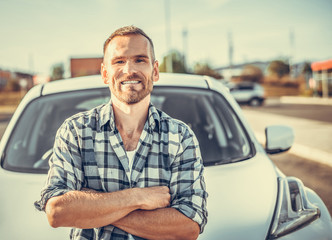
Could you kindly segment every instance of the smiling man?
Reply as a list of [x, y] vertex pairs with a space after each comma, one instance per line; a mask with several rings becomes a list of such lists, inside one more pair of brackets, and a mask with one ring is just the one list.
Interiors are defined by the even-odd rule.
[[65, 121], [58, 131], [53, 149], [54, 153], [50, 160], [50, 168], [47, 182], [41, 193], [41, 200], [35, 204], [38, 209], [46, 212], [50, 225], [54, 227], [72, 227], [71, 239], [196, 239], [206, 224], [207, 220], [206, 200], [207, 196], [203, 174], [203, 165], [197, 140], [191, 129], [181, 121], [172, 118], [152, 105], [150, 99], [153, 83], [159, 79], [158, 63], [155, 59], [152, 40], [140, 29], [133, 26], [119, 28], [104, 43], [104, 60], [101, 67], [101, 73], [104, 83], [109, 85], [112, 100], [107, 104], [99, 106], [89, 111], [77, 114]]

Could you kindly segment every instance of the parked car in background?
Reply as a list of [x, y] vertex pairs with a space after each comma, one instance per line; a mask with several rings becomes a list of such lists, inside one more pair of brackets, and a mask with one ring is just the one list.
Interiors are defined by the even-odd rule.
[[[218, 239], [297, 239], [301, 240], [332, 239], [332, 226], [331, 217], [325, 205], [317, 194], [303, 185], [299, 179], [285, 176], [268, 157], [267, 153], [272, 154], [287, 151], [293, 143], [293, 130], [286, 126], [267, 126], [266, 131], [266, 144], [265, 148], [257, 141], [240, 108], [225, 86], [219, 81], [209, 77], [179, 74], [161, 74], [159, 81], [155, 84], [151, 99], [156, 107], [165, 111], [171, 116], [182, 120], [193, 129], [200, 143], [201, 151], [205, 167], [205, 176], [208, 194], [208, 222], [204, 231], [198, 239]], [[1, 162], [0, 175], [0, 230], [2, 239], [68, 239], [69, 228], [52, 229], [48, 224], [46, 215], [34, 209], [33, 202], [38, 199], [48, 171], [48, 160], [52, 153], [52, 147], [56, 131], [65, 119], [74, 114], [108, 102], [110, 93], [107, 85], [103, 84], [100, 76], [90, 76], [57, 81], [36, 86], [28, 92], [20, 104], [10, 122], [0, 142], [0, 158]]]
[[239, 82], [235, 83], [233, 82], [228, 82], [226, 85], [229, 89], [232, 95], [236, 100], [238, 103], [243, 104], [247, 104], [251, 106], [260, 106], [264, 103], [265, 97], [264, 88], [258, 83], [253, 82], [249, 82], [245, 81], [247, 82]]

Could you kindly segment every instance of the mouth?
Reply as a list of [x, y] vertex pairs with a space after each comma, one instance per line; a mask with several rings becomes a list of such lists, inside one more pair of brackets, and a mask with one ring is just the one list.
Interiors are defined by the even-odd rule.
[[133, 84], [137, 84], [141, 82], [142, 81], [128, 80], [130, 81], [125, 81], [121, 82], [122, 85]]

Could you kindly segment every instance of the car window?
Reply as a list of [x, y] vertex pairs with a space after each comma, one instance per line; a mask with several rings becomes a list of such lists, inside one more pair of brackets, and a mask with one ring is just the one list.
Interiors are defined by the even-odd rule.
[[109, 91], [106, 87], [105, 89], [95, 90], [70, 92], [45, 96], [37, 99], [31, 102], [24, 111], [17, 124], [7, 146], [4, 159], [3, 167], [9, 170], [24, 172], [46, 172], [48, 168], [48, 158], [52, 152], [52, 148], [54, 141], [56, 132], [65, 119], [79, 112], [85, 111], [109, 101]]
[[[158, 108], [164, 111], [173, 117], [184, 121], [195, 133], [199, 142], [205, 166], [239, 161], [248, 158], [251, 152], [249, 141], [236, 115], [221, 95], [212, 91], [183, 88], [155, 87], [151, 99], [152, 103]], [[56, 132], [65, 119], [79, 112], [85, 111], [109, 101], [109, 89], [79, 91], [56, 94], [39, 98], [31, 102], [24, 111], [18, 122], [6, 148], [3, 168], [14, 171], [27, 172], [46, 173], [48, 169], [48, 159], [52, 153], [52, 149], [54, 142]]]
[[200, 146], [203, 160], [205, 166], [225, 163], [234, 162], [248, 158], [251, 154], [251, 150], [248, 138], [236, 115], [224, 98], [219, 94], [213, 91], [182, 88], [173, 88], [161, 87], [154, 90], [151, 100], [156, 106], [171, 116], [185, 122], [194, 132], [198, 139]]
[[254, 86], [252, 85], [238, 85], [238, 89], [242, 91], [249, 90], [253, 90], [254, 88]]

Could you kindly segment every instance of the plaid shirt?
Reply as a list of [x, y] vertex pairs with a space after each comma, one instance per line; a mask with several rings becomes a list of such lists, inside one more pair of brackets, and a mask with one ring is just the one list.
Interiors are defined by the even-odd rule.
[[[182, 122], [172, 118], [152, 105], [149, 108], [149, 115], [139, 140], [139, 146], [135, 156], [131, 175], [129, 169], [128, 160], [121, 137], [115, 125], [112, 105], [109, 103], [95, 108], [89, 111], [77, 114], [67, 119], [59, 129], [57, 133], [53, 150], [53, 154], [50, 160], [50, 168], [47, 181], [41, 193], [41, 199], [35, 205], [37, 209], [44, 210], [47, 200], [52, 197], [61, 195], [69, 191], [88, 188], [103, 192], [112, 192], [135, 187], [141, 188], [155, 186], [168, 186], [171, 194], [171, 206], [199, 224], [202, 232], [207, 221], [206, 200], [207, 196], [203, 174], [203, 166], [198, 142], [192, 130]], [[111, 225], [102, 228], [88, 229], [71, 229], [71, 239], [133, 239], [141, 239]]]

